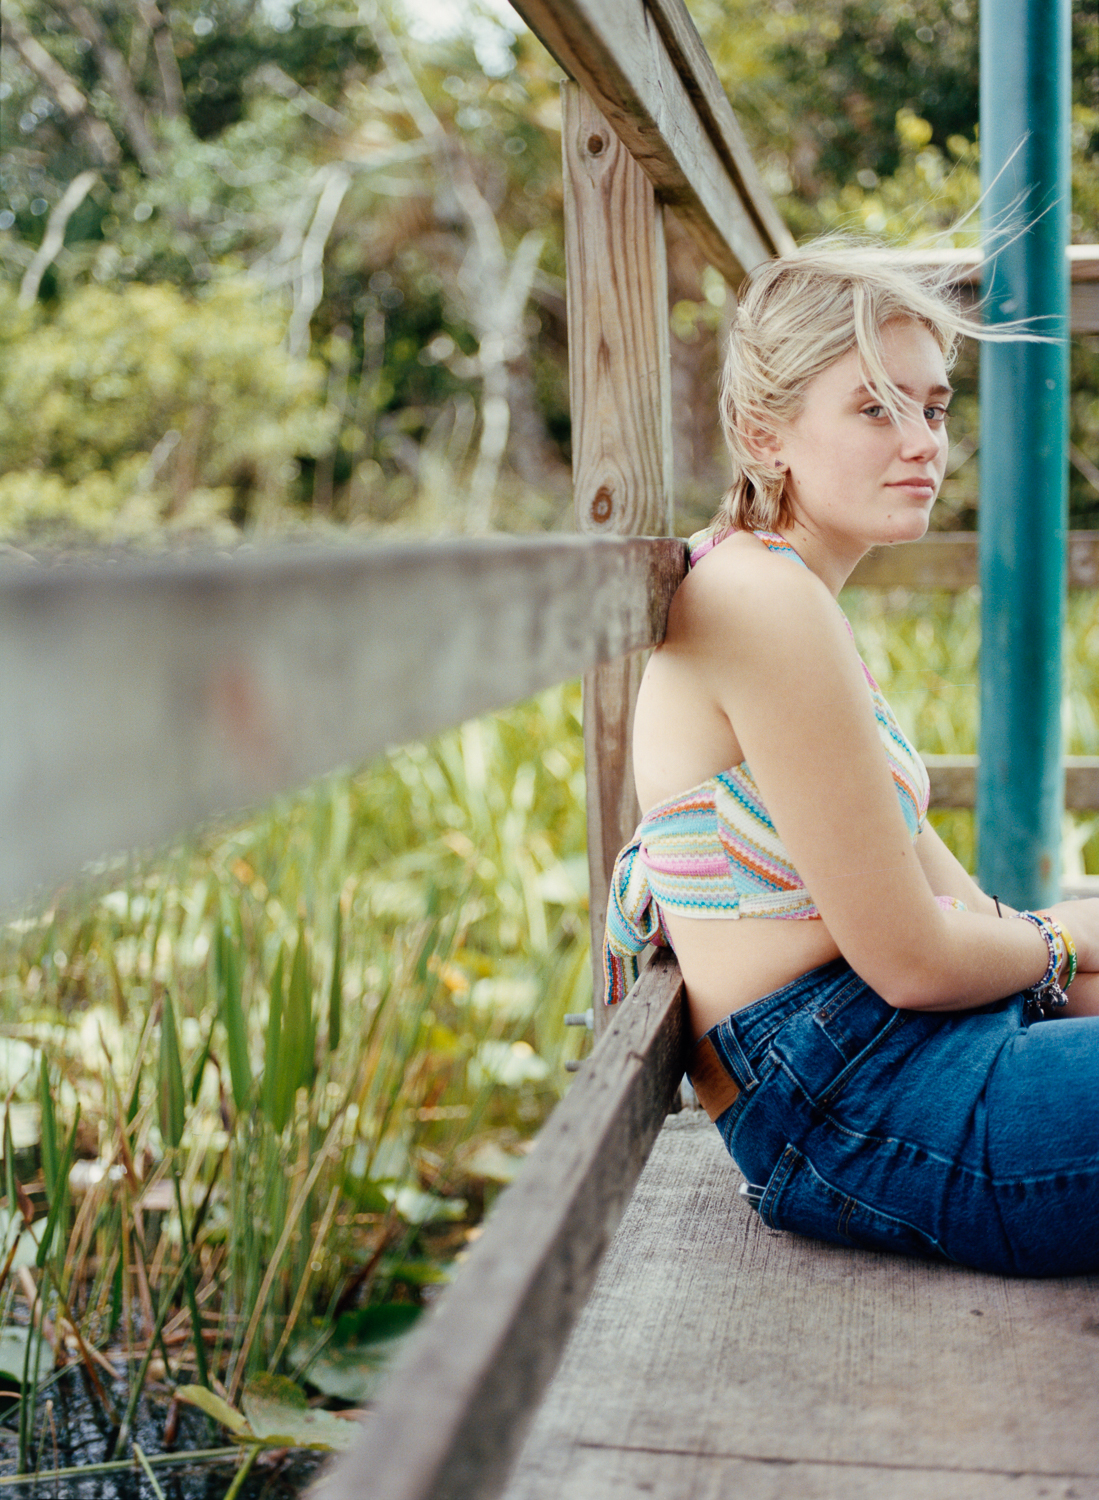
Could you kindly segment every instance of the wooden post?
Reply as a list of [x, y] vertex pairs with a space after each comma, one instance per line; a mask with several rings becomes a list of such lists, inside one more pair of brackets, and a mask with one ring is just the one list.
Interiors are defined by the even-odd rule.
[[[575, 514], [580, 531], [622, 535], [667, 534], [673, 525], [670, 376], [666, 259], [662, 215], [649, 181], [588, 96], [575, 84], [563, 85], [564, 210]], [[584, 704], [591, 920], [596, 1030], [603, 1028], [601, 952], [610, 874], [616, 854], [632, 833], [639, 816], [629, 750], [633, 708], [643, 660], [637, 654], [591, 672], [584, 677]]]

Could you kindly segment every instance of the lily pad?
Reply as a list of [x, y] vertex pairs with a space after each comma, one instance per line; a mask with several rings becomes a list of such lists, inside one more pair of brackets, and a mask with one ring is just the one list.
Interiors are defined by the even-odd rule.
[[[10, 1325], [0, 1331], [0, 1379], [19, 1387], [22, 1381], [27, 1349], [32, 1336], [30, 1328]], [[30, 1370], [33, 1378], [37, 1359], [38, 1380], [42, 1379], [51, 1374], [54, 1368], [54, 1351], [52, 1345], [35, 1330], [30, 1355]]]
[[508, 1087], [518, 1087], [525, 1083], [542, 1081], [549, 1075], [549, 1064], [525, 1041], [509, 1042], [491, 1039], [481, 1043], [469, 1064], [469, 1080], [472, 1087], [479, 1088], [495, 1083]]
[[334, 1340], [337, 1345], [358, 1344], [367, 1345], [390, 1341], [406, 1334], [424, 1311], [420, 1306], [409, 1303], [387, 1302], [349, 1311], [340, 1315], [335, 1328]]
[[392, 1340], [385, 1343], [361, 1344], [328, 1347], [310, 1364], [307, 1376], [308, 1382], [324, 1395], [357, 1405], [363, 1405], [375, 1399], [386, 1377], [399, 1340]]
[[396, 1353], [423, 1309], [409, 1304], [382, 1304], [342, 1315], [337, 1326], [335, 1338], [309, 1366], [307, 1380], [322, 1394], [361, 1406], [375, 1398]]
[[247, 1383], [241, 1401], [243, 1413], [206, 1388], [194, 1384], [177, 1388], [177, 1398], [197, 1407], [220, 1423], [240, 1440], [278, 1448], [305, 1448], [329, 1451], [344, 1451], [351, 1446], [355, 1436], [355, 1425], [326, 1411], [309, 1409], [303, 1392], [291, 1381], [281, 1376], [261, 1375]]
[[392, 1259], [385, 1256], [382, 1263], [384, 1274], [394, 1281], [410, 1286], [439, 1286], [449, 1284], [453, 1276], [453, 1265], [425, 1260]]
[[356, 1434], [356, 1425], [327, 1411], [309, 1408], [303, 1392], [291, 1381], [283, 1377], [267, 1375], [248, 1382], [242, 1398], [242, 1406], [253, 1433], [267, 1446], [290, 1447], [345, 1451], [353, 1444]]
[[386, 1183], [382, 1188], [387, 1199], [393, 1203], [402, 1219], [408, 1224], [418, 1226], [430, 1223], [461, 1218], [466, 1213], [468, 1205], [464, 1198], [445, 1198], [410, 1185], [398, 1187]]

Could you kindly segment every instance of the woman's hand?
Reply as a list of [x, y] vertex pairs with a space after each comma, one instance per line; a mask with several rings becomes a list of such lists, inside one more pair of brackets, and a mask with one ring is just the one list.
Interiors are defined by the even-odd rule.
[[1099, 897], [1062, 902], [1045, 909], [1071, 936], [1077, 952], [1078, 971], [1075, 979], [1067, 992], [1068, 1006], [1058, 1014], [1066, 1017], [1099, 1016]]
[[1099, 897], [1061, 902], [1042, 910], [1057, 921], [1070, 934], [1076, 949], [1079, 975], [1099, 973]]
[[1088, 1017], [1099, 1017], [1099, 972], [1090, 973], [1078, 972], [1076, 979], [1066, 993], [1068, 1005], [1059, 1014], [1067, 1018]]

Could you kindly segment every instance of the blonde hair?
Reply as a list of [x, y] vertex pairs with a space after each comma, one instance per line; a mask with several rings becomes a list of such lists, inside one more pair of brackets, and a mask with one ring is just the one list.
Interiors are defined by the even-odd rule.
[[771, 529], [790, 518], [786, 493], [786, 475], [752, 450], [752, 438], [797, 419], [810, 382], [844, 355], [857, 348], [868, 384], [896, 420], [912, 403], [896, 386], [884, 368], [881, 331], [892, 320], [914, 320], [928, 328], [950, 369], [962, 335], [989, 337], [990, 330], [962, 308], [948, 266], [908, 264], [864, 241], [830, 235], [805, 246], [793, 257], [766, 262], [749, 277], [734, 316], [721, 383], [720, 414], [734, 476], [717, 514], [716, 524], [736, 528]]

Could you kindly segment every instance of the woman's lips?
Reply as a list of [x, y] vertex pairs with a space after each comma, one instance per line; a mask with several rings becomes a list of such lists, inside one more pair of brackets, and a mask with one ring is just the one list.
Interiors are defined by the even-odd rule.
[[905, 490], [915, 495], [923, 497], [932, 495], [936, 492], [937, 486], [936, 482], [929, 478], [916, 477], [890, 482], [887, 487]]

